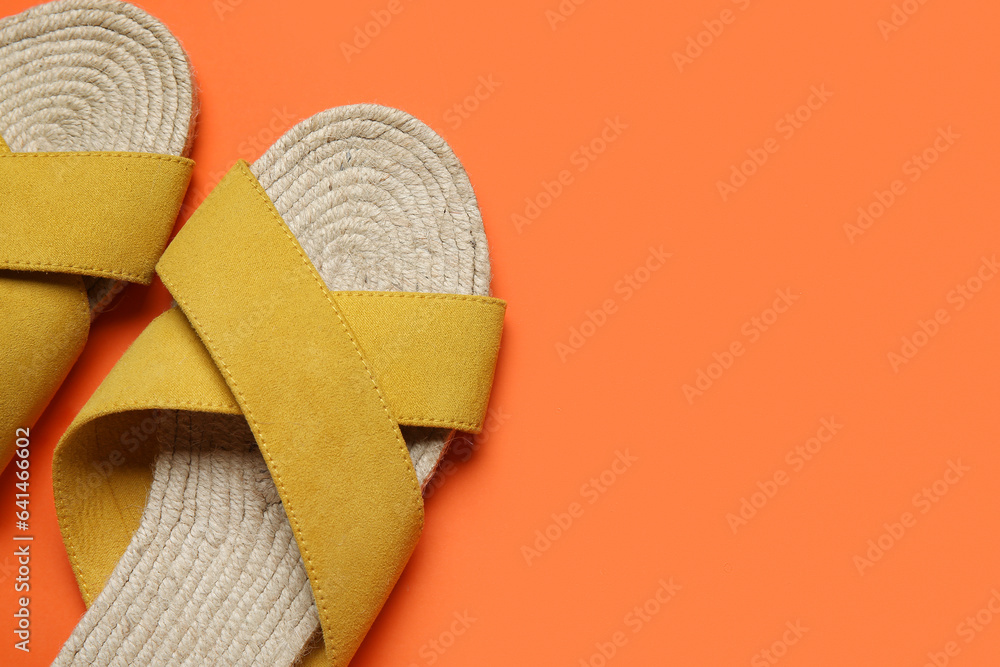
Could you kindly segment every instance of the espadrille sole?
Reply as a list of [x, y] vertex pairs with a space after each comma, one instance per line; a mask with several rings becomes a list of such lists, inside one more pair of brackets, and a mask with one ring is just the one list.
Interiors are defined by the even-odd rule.
[[[146, 504], [132, 536], [99, 593], [86, 582], [104, 582], [99, 566], [89, 567], [88, 546], [75, 544], [84, 526], [73, 518], [86, 488], [73, 484], [74, 450], [108, 447], [100, 439], [127, 423], [99, 406], [69, 431], [56, 454], [57, 503], [64, 534], [85, 594], [92, 597], [91, 607], [61, 652], [56, 665], [237, 665], [346, 664], [368, 626], [358, 626], [343, 649], [318, 648], [321, 620], [335, 614], [355, 581], [340, 581], [317, 602], [310, 563], [333, 545], [313, 543], [304, 560], [297, 523], [310, 511], [287, 506], [293, 492], [276, 486], [277, 465], [259, 445], [264, 424], [239, 412], [224, 386], [201, 406], [144, 413], [156, 442], [147, 456], [123, 464], [122, 478], [154, 459]], [[402, 111], [374, 105], [358, 105], [325, 111], [297, 124], [243, 174], [256, 181], [328, 290], [346, 299], [355, 294], [427, 293], [439, 300], [475, 299], [489, 295], [489, 256], [480, 214], [469, 180], [451, 149], [430, 128]], [[424, 425], [401, 426], [414, 483], [425, 484], [445, 449], [451, 430]], [[222, 348], [251, 346], [246, 337], [270, 330], [266, 323], [283, 315], [284, 300], [255, 305], [251, 320], [222, 330], [219, 342], [208, 323], [197, 321], [198, 334], [214, 357]], [[195, 304], [186, 303], [176, 273], [173, 245], [157, 270], [190, 319], [197, 320]], [[324, 384], [341, 382], [339, 377], [313, 377], [306, 362], [301, 380], [323, 396]], [[183, 338], [183, 316], [175, 309], [165, 315]], [[273, 285], [296, 284], [294, 275], [274, 275]], [[220, 290], [209, 285], [199, 288], [213, 300]], [[295, 422], [291, 432], [311, 433], [308, 425]], [[337, 526], [337, 533], [350, 534], [352, 526]], [[241, 259], [252, 267], [258, 260], [248, 255]], [[238, 167], [226, 178], [241, 179]], [[319, 351], [300, 350], [304, 359]], [[121, 364], [132, 364], [131, 349]], [[238, 394], [236, 378], [228, 387]]]

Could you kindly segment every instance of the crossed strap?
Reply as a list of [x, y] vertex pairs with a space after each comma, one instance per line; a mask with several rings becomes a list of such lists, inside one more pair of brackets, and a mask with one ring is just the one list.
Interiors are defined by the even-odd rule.
[[[328, 664], [346, 666], [383, 605], [417, 542], [424, 520], [420, 489], [399, 425], [429, 426], [477, 432], [482, 428], [498, 350], [505, 305], [500, 299], [450, 294], [330, 291], [244, 162], [239, 161], [195, 213], [161, 258], [156, 270], [178, 305], [153, 322], [123, 357], [70, 428], [56, 452], [54, 475], [60, 523], [85, 599], [92, 600], [125, 547], [140, 517], [119, 510], [148, 487], [148, 472], [106, 477], [107, 491], [86, 493], [78, 484], [88, 460], [114, 444], [115, 436], [158, 409], [180, 409], [244, 415], [273, 477], [303, 557], [319, 613]], [[93, 525], [103, 520], [117, 526], [97, 537]]]

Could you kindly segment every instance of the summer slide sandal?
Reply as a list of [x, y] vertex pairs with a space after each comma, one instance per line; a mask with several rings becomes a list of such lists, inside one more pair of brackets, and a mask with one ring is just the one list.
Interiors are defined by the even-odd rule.
[[293, 665], [347, 665], [379, 612], [416, 544], [423, 522], [422, 489], [455, 430], [477, 432], [482, 425], [496, 361], [505, 303], [489, 296], [490, 272], [486, 238], [472, 187], [455, 155], [437, 133], [404, 112], [372, 104], [326, 110], [294, 126], [251, 166], [238, 161], [177, 235], [156, 268], [177, 304], [150, 324], [113, 369], [60, 441], [53, 461], [57, 514], [72, 566], [89, 609], [57, 658], [56, 665]]
[[17, 434], [32, 426], [60, 385], [85, 344], [91, 320], [103, 310], [126, 282], [149, 284], [176, 217], [189, 181], [192, 163], [187, 157], [194, 115], [191, 75], [186, 56], [175, 38], [158, 21], [130, 4], [101, 0], [59, 0], [0, 20], [0, 342], [0, 470], [9, 462]]

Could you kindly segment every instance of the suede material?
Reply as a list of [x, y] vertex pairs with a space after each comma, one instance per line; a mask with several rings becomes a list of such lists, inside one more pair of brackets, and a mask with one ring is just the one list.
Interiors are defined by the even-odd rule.
[[[231, 414], [243, 414], [219, 370], [180, 309], [175, 306], [154, 320], [128, 349], [71, 424], [54, 453], [53, 482], [60, 529], [85, 603], [89, 606], [118, 562], [139, 522], [150, 479], [150, 467], [155, 450], [154, 437], [163, 410], [176, 409]], [[449, 428], [461, 428], [446, 415], [479, 415], [467, 430], [479, 431], [482, 427], [481, 405], [488, 397], [500, 333], [495, 317], [504, 304], [495, 299], [479, 299], [478, 310], [449, 295], [412, 295], [442, 298], [413, 300], [402, 293], [333, 292], [345, 311], [346, 319], [372, 368], [381, 370], [380, 381], [402, 382], [408, 378], [420, 378], [413, 388], [386, 398], [393, 414], [400, 414], [405, 406], [414, 414], [429, 416], [427, 423], [449, 423]], [[449, 351], [482, 357], [458, 362], [432, 354], [442, 330], [465, 333], [468, 342]], [[454, 392], [453, 372], [457, 369], [480, 373], [478, 381], [468, 378], [464, 382], [481, 388], [475, 392]], [[442, 310], [430, 318], [414, 309], [437, 303]], [[392, 330], [403, 341], [397, 345], [378, 345]], [[450, 395], [456, 404], [440, 405], [439, 395]], [[461, 309], [456, 315], [442, 312], [458, 304]], [[411, 403], [396, 403], [403, 394]], [[389, 293], [403, 298], [384, 298]]]
[[87, 339], [90, 322], [89, 306], [82, 278], [78, 276], [58, 274], [31, 274], [0, 270], [0, 390], [0, 469], [6, 466], [14, 451], [16, 429], [32, 426], [45, 408], [80, 353]]
[[336, 292], [330, 294], [351, 329], [397, 424], [453, 429], [476, 433], [480, 432], [485, 418], [498, 352], [506, 303], [500, 299], [465, 295], [391, 292]]
[[403, 438], [357, 346], [324, 283], [246, 165], [242, 161], [233, 168], [177, 236], [157, 265], [157, 272], [198, 333], [240, 405], [266, 461], [296, 537], [316, 601], [327, 655], [332, 665], [347, 665], [389, 594], [417, 542], [423, 523], [423, 505], [418, 483]]
[[0, 268], [28, 271], [49, 271], [111, 278], [144, 284], [150, 284], [154, 266], [166, 243], [182, 202], [190, 177], [193, 163], [190, 159], [169, 155], [117, 152], [16, 153], [2, 152], [0, 158]]
[[57, 446], [53, 460], [53, 483], [57, 515], [66, 548], [85, 603], [89, 606], [104, 585], [127, 546], [139, 522], [151, 480], [152, 462], [156, 452], [155, 433], [164, 419], [164, 409], [239, 414], [240, 409], [203, 345], [180, 310], [174, 307], [153, 321], [127, 350], [71, 424]]
[[[244, 162], [239, 162], [178, 234], [156, 269], [183, 311], [175, 307], [153, 322], [126, 353], [82, 411], [57, 447], [54, 462], [56, 505], [64, 540], [85, 600], [90, 603], [114, 567], [138, 524], [155, 445], [146, 431], [155, 430], [157, 410], [166, 408], [245, 414], [289, 516], [316, 597], [326, 653], [308, 655], [309, 664], [347, 665], [408, 561], [422, 528], [422, 499], [395, 414], [414, 424], [480, 430], [498, 351], [504, 303], [497, 299], [448, 295], [329, 291]], [[94, 461], [123, 460], [108, 475], [93, 475]], [[142, 438], [131, 455], [116, 454], [129, 438]]]
[[[70, 425], [55, 451], [52, 474], [59, 525], [84, 601], [88, 606], [104, 585], [135, 532], [150, 482], [150, 466], [155, 450], [154, 433], [164, 410], [174, 409], [242, 415], [239, 404], [184, 314], [175, 306], [152, 321], [124, 354]], [[399, 303], [378, 292], [333, 292], [341, 303], [348, 303], [349, 323], [373, 368], [381, 368], [391, 363], [408, 368], [397, 377], [420, 376], [425, 401], [414, 403], [417, 413], [433, 416], [431, 403], [438, 394], [450, 392], [450, 373], [437, 374], [432, 371], [450, 364], [424, 365], [424, 374], [418, 374], [415, 363], [429, 355], [417, 342], [417, 331], [410, 327], [418, 313], [393, 321], [390, 313], [377, 311], [380, 305]], [[492, 328], [479, 347], [485, 362], [466, 361], [465, 367], [480, 369], [480, 383], [488, 392], [500, 331]], [[409, 333], [406, 347], [379, 347], [372, 325]], [[451, 318], [449, 327], [443, 312], [433, 320], [451, 331], [477, 332], [478, 325], [467, 317]], [[482, 397], [474, 395], [468, 406], [444, 406], [450, 413], [477, 414]], [[495, 314], [494, 298], [485, 304], [482, 320]], [[482, 427], [482, 416], [470, 427], [478, 432]], [[387, 399], [392, 412], [401, 411], [392, 399]], [[434, 423], [447, 422], [443, 417], [432, 418]], [[439, 302], [453, 305], [455, 300], [448, 298]], [[429, 301], [407, 301], [411, 304], [425, 304]], [[411, 391], [410, 401], [418, 394]]]
[[148, 284], [181, 204], [190, 176], [192, 161], [172, 156], [132, 153], [12, 153], [0, 137], [0, 341], [0, 470], [8, 463], [13, 452], [16, 429], [33, 425], [71, 368], [86, 342], [91, 318], [82, 275], [101, 276]]

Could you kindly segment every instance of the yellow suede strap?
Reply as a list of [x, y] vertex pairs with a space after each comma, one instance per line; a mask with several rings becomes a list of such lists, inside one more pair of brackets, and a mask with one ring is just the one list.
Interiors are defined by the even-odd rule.
[[14, 452], [18, 429], [33, 426], [83, 348], [89, 332], [90, 308], [81, 276], [57, 274], [31, 274], [0, 270], [0, 471], [6, 466]]
[[[162, 256], [156, 270], [197, 333], [250, 425], [280, 494], [305, 563], [318, 608], [328, 658], [333, 665], [347, 665], [380, 610], [412, 552], [422, 528], [423, 506], [418, 483], [395, 414], [425, 425], [480, 429], [496, 356], [504, 304], [496, 299], [442, 295], [331, 293], [245, 163], [240, 160], [206, 200]], [[441, 388], [441, 373], [463, 386], [436, 403], [431, 393]], [[485, 359], [450, 359], [449, 354], [477, 354]], [[425, 320], [407, 338], [413, 315]], [[481, 335], [490, 337], [484, 342], [464, 342]], [[463, 372], [479, 373], [477, 377], [463, 378]]]
[[68, 372], [87, 340], [91, 314], [84, 282], [80, 274], [97, 275], [149, 283], [156, 260], [165, 243], [189, 180], [191, 161], [169, 156], [120, 153], [12, 153], [0, 136], [0, 364], [0, 470], [7, 464], [13, 451], [17, 429], [32, 426]]
[[104, 277], [145, 284], [151, 281], [154, 266], [167, 241], [187, 189], [193, 164], [190, 159], [169, 155], [117, 152], [13, 153], [0, 148], [0, 269], [55, 272]]
[[169, 410], [240, 414], [240, 408], [184, 315], [175, 307], [155, 319], [126, 351], [76, 417], [55, 449], [53, 461], [53, 487], [60, 530], [85, 603], [89, 606], [107, 581], [138, 527], [152, 477], [152, 463], [157, 450], [156, 434]]
[[445, 428], [477, 433], [482, 429], [494, 373], [506, 304], [495, 298], [445, 294], [389, 292], [331, 292], [330, 296], [351, 330], [396, 422], [403, 425]]

